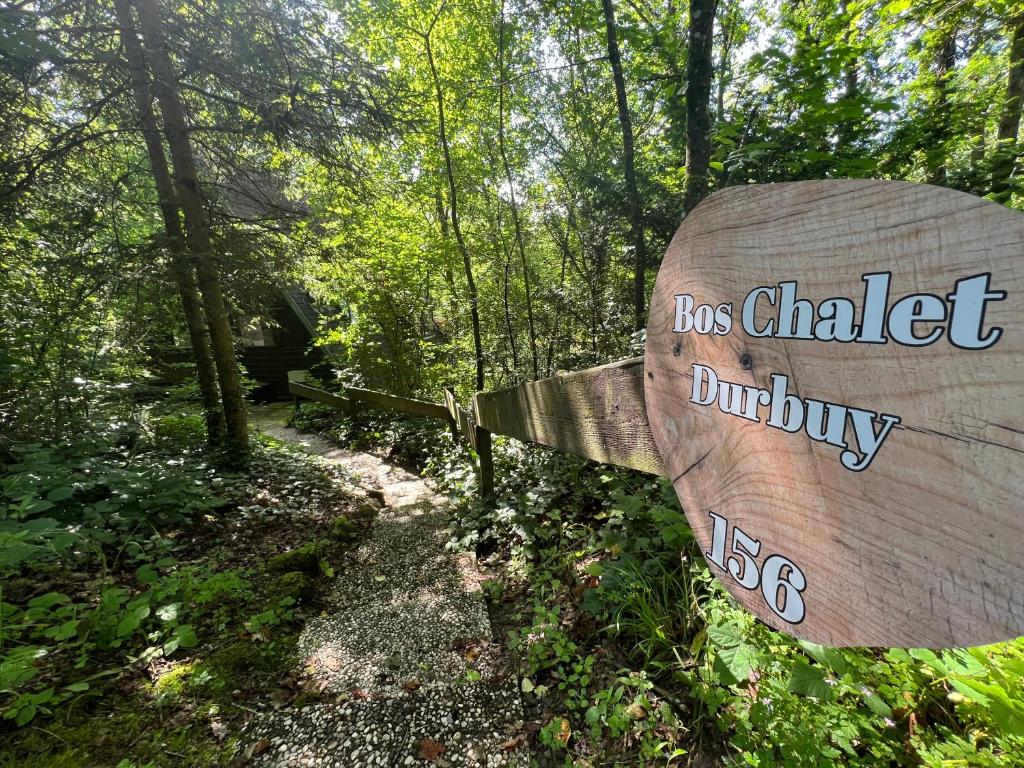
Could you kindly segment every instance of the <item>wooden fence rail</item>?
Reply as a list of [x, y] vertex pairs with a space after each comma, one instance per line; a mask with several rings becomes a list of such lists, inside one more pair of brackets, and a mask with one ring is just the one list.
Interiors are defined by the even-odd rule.
[[344, 388], [339, 394], [308, 386], [306, 371], [289, 371], [289, 389], [298, 404], [302, 399], [319, 402], [351, 414], [361, 405], [446, 420], [454, 437], [472, 448], [477, 455], [481, 495], [493, 496], [494, 479], [491, 434], [498, 434], [554, 448], [600, 462], [636, 469], [656, 475], [666, 475], [666, 470], [655, 445], [647, 420], [644, 398], [643, 358], [631, 358], [602, 366], [526, 383], [510, 389], [475, 394], [469, 411], [462, 407], [452, 392], [446, 390], [444, 404], [412, 399], [366, 389]]
[[474, 399], [474, 411], [477, 423], [490, 432], [544, 445], [600, 462], [636, 469], [658, 475], [667, 475], [649, 427], [644, 403], [643, 358], [631, 358], [602, 366], [526, 383], [511, 389], [477, 394]]

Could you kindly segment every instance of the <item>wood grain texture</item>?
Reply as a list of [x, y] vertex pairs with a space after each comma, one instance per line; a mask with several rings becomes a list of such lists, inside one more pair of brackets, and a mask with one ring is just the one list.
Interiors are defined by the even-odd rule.
[[319, 402], [346, 412], [350, 413], [352, 409], [352, 405], [351, 401], [339, 395], [306, 385], [295, 380], [289, 380], [289, 391], [298, 398]]
[[[728, 555], [734, 526], [761, 542], [758, 569], [775, 553], [794, 561], [806, 577], [804, 621], [793, 625], [775, 615], [761, 589], [743, 589], [728, 571], [711, 566], [736, 599], [772, 626], [805, 639], [836, 646], [862, 645], [942, 647], [983, 644], [1024, 633], [1024, 254], [1024, 215], [972, 196], [929, 186], [887, 181], [822, 181], [730, 188], [717, 193], [697, 207], [678, 229], [661, 266], [651, 304], [645, 361], [647, 410], [653, 434], [702, 549], [711, 551], [712, 511], [729, 521]], [[1008, 292], [1005, 299], [989, 303], [983, 326], [1004, 328], [999, 342], [985, 350], [959, 349], [944, 337], [924, 347], [752, 337], [740, 326], [740, 308], [751, 289], [798, 280], [798, 295], [817, 304], [830, 297], [849, 297], [859, 307], [866, 291], [862, 274], [892, 272], [890, 305], [903, 295], [927, 292], [944, 300], [960, 279], [991, 272], [991, 288]], [[791, 394], [901, 417], [869, 466], [858, 473], [841, 466], [837, 447], [766, 425], [763, 405], [757, 422], [690, 402], [694, 363], [709, 365], [724, 380], [770, 390], [772, 373], [788, 375]], [[733, 305], [733, 329], [726, 335], [674, 332], [676, 294], [686, 293], [700, 303]], [[775, 314], [761, 301], [754, 316], [759, 329]]]
[[448, 423], [454, 440], [458, 441], [462, 439], [460, 432], [458, 417], [459, 406], [455, 396], [452, 390], [446, 388], [444, 391], [445, 406], [448, 413]]
[[440, 404], [397, 396], [376, 391], [350, 387], [345, 389], [347, 397], [354, 402], [361, 402], [371, 406], [395, 410], [415, 415], [435, 418], [448, 419], [449, 415], [447, 407]]
[[472, 430], [474, 434], [474, 447], [478, 457], [478, 475], [480, 486], [480, 494], [486, 500], [493, 499], [495, 478], [491, 439], [491, 433], [482, 427], [474, 426]]
[[633, 468], [654, 474], [665, 474], [665, 469], [647, 424], [642, 377], [644, 364], [641, 358], [634, 358], [590, 369], [523, 384], [513, 389], [476, 394], [474, 404], [478, 424], [491, 432], [545, 445], [597, 461]]

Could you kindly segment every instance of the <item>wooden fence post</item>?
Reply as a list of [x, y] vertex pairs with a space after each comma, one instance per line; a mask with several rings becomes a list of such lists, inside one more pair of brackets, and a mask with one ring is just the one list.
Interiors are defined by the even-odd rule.
[[477, 453], [479, 462], [479, 473], [481, 498], [486, 502], [493, 501], [494, 493], [494, 471], [491, 436], [490, 431], [480, 426], [478, 401], [479, 392], [473, 398], [471, 405], [472, 426], [474, 441], [474, 447]]
[[476, 441], [476, 450], [478, 455], [479, 465], [480, 491], [483, 500], [493, 500], [494, 494], [494, 471], [491, 441], [491, 433], [484, 428], [474, 425]]
[[445, 404], [448, 410], [448, 423], [454, 440], [458, 442], [460, 438], [458, 421], [457, 417], [458, 409], [456, 398], [452, 390], [446, 388], [444, 391]]
[[[289, 382], [304, 383], [309, 380], [309, 372], [305, 370], [292, 370], [287, 372], [287, 377]], [[297, 395], [293, 393], [294, 411], [296, 415], [300, 412], [302, 399]]]

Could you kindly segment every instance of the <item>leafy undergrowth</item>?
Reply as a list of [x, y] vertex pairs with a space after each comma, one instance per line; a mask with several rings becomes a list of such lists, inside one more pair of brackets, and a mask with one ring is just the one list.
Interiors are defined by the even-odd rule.
[[[211, 464], [198, 445], [202, 421], [188, 413], [151, 417], [145, 426], [98, 424], [93, 435], [70, 446], [16, 445], [13, 461], [0, 469], [0, 766], [222, 766], [245, 761], [235, 753], [238, 726], [249, 714], [248, 700], [260, 697], [281, 704], [307, 694], [302, 681], [289, 675], [291, 652], [305, 613], [317, 611], [316, 596], [374, 510], [341, 471], [266, 438], [256, 441], [246, 470], [226, 472]], [[280, 557], [299, 549], [302, 557]]]
[[756, 766], [1024, 766], [1024, 639], [983, 648], [940, 652], [918, 649], [832, 649], [798, 641], [773, 631], [738, 606], [710, 575], [669, 482], [638, 473], [602, 466], [556, 452], [495, 439], [496, 500], [481, 504], [466, 452], [452, 444], [441, 424], [374, 414], [346, 420], [309, 407], [299, 424], [351, 443], [392, 446], [434, 477], [454, 502], [453, 547], [475, 551], [479, 559], [497, 569], [497, 577], [485, 583], [498, 640], [506, 646], [521, 683], [535, 755], [541, 766], [741, 765]]

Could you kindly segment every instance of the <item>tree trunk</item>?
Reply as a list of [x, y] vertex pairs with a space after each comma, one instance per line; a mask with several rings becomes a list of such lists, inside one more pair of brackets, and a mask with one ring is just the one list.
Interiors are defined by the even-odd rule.
[[178, 288], [196, 366], [198, 383], [205, 416], [208, 443], [212, 446], [222, 445], [225, 434], [224, 414], [221, 407], [214, 362], [211, 350], [206, 320], [196, 284], [194, 272], [188, 259], [187, 248], [180, 218], [180, 210], [153, 110], [149, 79], [129, 0], [115, 0], [115, 7], [122, 41], [128, 63], [138, 121], [143, 134], [171, 256], [172, 274]]
[[505, 70], [504, 53], [505, 27], [505, 6], [503, 0], [501, 9], [498, 52], [499, 60], [499, 101], [498, 144], [509, 189], [514, 229], [514, 237], [520, 258], [523, 275], [529, 335], [531, 351], [533, 380], [538, 378], [538, 358], [537, 341], [533, 311], [530, 272], [522, 236], [521, 225], [515, 193], [513, 177], [505, 146], [504, 121]]
[[433, 55], [430, 36], [443, 8], [443, 4], [434, 19], [429, 30], [423, 35], [427, 57], [436, 95], [439, 123], [439, 133], [449, 191], [449, 210], [452, 227], [462, 258], [467, 282], [476, 362], [476, 389], [481, 392], [484, 387], [484, 367], [485, 363], [480, 324], [477, 289], [473, 274], [471, 257], [461, 229], [458, 213], [457, 190], [454, 175], [446, 127], [443, 90], [437, 72]]
[[634, 139], [617, 38], [617, 30], [612, 0], [602, 0], [607, 39], [608, 55], [612, 70], [617, 102], [618, 114], [623, 140], [623, 161], [630, 216], [631, 238], [634, 251], [634, 278], [633, 283], [634, 327], [637, 331], [644, 328], [646, 295], [645, 281], [646, 255], [642, 204], [636, 178], [634, 162]]
[[687, 214], [707, 195], [709, 187], [708, 177], [711, 154], [711, 123], [709, 107], [713, 72], [712, 54], [713, 48], [713, 29], [717, 0], [691, 0], [689, 8], [689, 48], [688, 52], [686, 97], [687, 103], [687, 127], [686, 180], [684, 194], [684, 210]]
[[557, 293], [558, 301], [554, 315], [553, 323], [553, 327], [549, 336], [549, 340], [546, 358], [546, 377], [551, 377], [555, 348], [558, 338], [560, 327], [560, 322], [564, 308], [564, 290], [567, 268], [567, 263], [568, 247], [562, 250], [561, 259], [561, 266], [559, 288]]
[[994, 198], [1000, 202], [1006, 203], [1010, 198], [1011, 190], [1010, 180], [1016, 163], [1018, 131], [1024, 100], [1024, 13], [1018, 13], [1010, 23], [1011, 30], [1010, 61], [1008, 69], [1007, 87], [1005, 100], [997, 131], [997, 154], [993, 166], [991, 187]]
[[934, 54], [934, 104], [931, 118], [932, 128], [925, 152], [927, 179], [929, 183], [939, 185], [944, 184], [947, 178], [946, 155], [946, 147], [952, 132], [952, 126], [948, 116], [949, 79], [955, 65], [956, 51], [956, 31], [946, 31], [943, 36]]
[[[507, 247], [504, 235], [501, 214], [501, 202], [500, 194], [496, 191], [494, 196], [495, 200], [495, 221], [494, 232], [491, 237], [496, 258], [503, 264], [500, 286], [503, 299], [503, 313], [508, 342], [512, 358], [511, 377], [515, 380], [519, 374], [518, 370], [519, 366], [518, 347], [515, 336], [510, 299], [510, 290], [512, 267], [512, 259]], [[507, 364], [503, 361], [502, 366], [505, 371], [509, 370]]]
[[229, 448], [245, 454], [248, 448], [248, 433], [245, 406], [231, 330], [218, 269], [211, 246], [209, 219], [198, 181], [186, 120], [163, 31], [157, 0], [135, 0], [145, 44], [174, 170], [176, 189], [183, 213], [190, 252], [194, 260], [212, 343], [212, 350], [216, 364], [226, 422]]
[[[856, 56], [848, 58], [843, 64], [844, 87], [844, 100], [848, 103], [858, 98], [860, 90], [858, 63]], [[852, 120], [844, 120], [837, 127], [836, 135], [837, 141], [837, 148], [841, 151], [850, 151], [857, 134], [858, 121]], [[854, 43], [855, 26], [851, 21], [846, 0], [840, 0], [840, 12], [846, 27], [843, 34], [843, 41], [847, 49], [851, 49]]]

